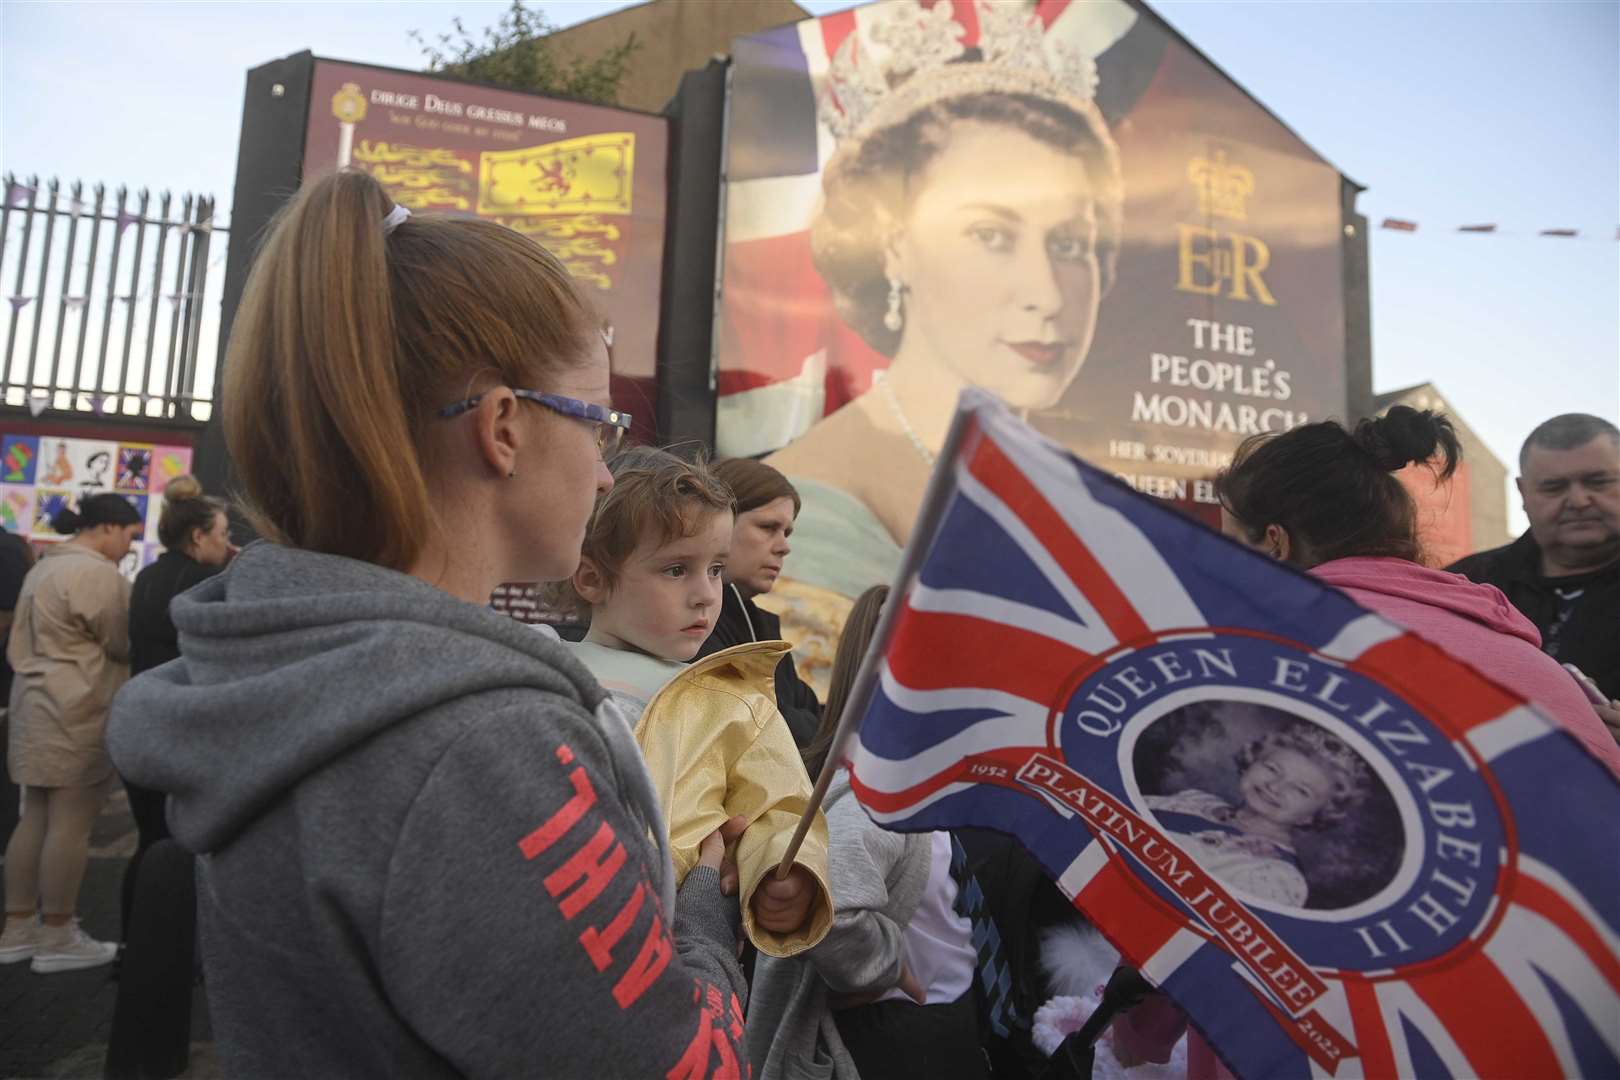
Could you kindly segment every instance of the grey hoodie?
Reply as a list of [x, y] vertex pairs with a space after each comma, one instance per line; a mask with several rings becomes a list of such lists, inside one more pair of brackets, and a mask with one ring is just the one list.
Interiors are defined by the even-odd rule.
[[672, 913], [660, 896], [666, 860], [647, 836], [657, 819], [627, 808], [650, 785], [620, 717], [597, 711], [604, 692], [560, 644], [501, 615], [461, 602], [411, 577], [364, 563], [261, 543], [248, 548], [227, 571], [176, 598], [171, 609], [183, 657], [131, 681], [115, 701], [107, 738], [115, 763], [129, 781], [170, 793], [169, 824], [179, 843], [197, 853], [199, 922], [212, 1018], [227, 1072], [232, 1076], [706, 1075], [735, 1054], [746, 1074], [740, 1016], [743, 981], [734, 958], [738, 912], [707, 868], [688, 875]]
[[906, 961], [904, 936], [927, 886], [930, 869], [930, 841], [926, 833], [896, 833], [877, 826], [850, 795], [849, 774], [841, 767], [829, 787], [824, 808], [829, 830], [828, 874], [836, 913], [832, 929], [820, 944], [792, 959], [759, 955], [748, 1010], [748, 1040], [758, 1080], [861, 1080], [857, 1069], [839, 1034], [828, 1000], [829, 993], [860, 993], [897, 986]]

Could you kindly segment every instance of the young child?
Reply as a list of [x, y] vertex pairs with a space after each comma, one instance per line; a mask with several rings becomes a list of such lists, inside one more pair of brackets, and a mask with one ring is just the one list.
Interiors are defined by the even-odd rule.
[[615, 486], [598, 500], [583, 547], [581, 563], [562, 596], [590, 615], [590, 631], [573, 649], [626, 713], [652, 775], [664, 815], [678, 883], [697, 862], [701, 841], [728, 819], [741, 814], [748, 822], [736, 850], [744, 928], [757, 949], [772, 956], [792, 956], [818, 943], [833, 922], [826, 866], [827, 826], [819, 811], [786, 879], [773, 876], [812, 790], [790, 730], [776, 706], [772, 675], [789, 646], [782, 642], [748, 643], [688, 664], [708, 636], [720, 611], [723, 569], [733, 530], [732, 494], [707, 469], [660, 450], [640, 448], [622, 453], [610, 463]]

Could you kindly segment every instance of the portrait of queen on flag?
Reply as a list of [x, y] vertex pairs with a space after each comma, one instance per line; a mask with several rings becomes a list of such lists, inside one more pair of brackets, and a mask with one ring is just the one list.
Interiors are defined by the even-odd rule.
[[1620, 1072], [1620, 876], [1611, 824], [1620, 820], [1620, 786], [1606, 768], [1537, 708], [1434, 645], [1295, 569], [1257, 554], [1098, 471], [1026, 425], [989, 393], [964, 390], [875, 641], [852, 694], [844, 740], [854, 792], [875, 822], [899, 832], [982, 826], [1013, 835], [1129, 964], [1172, 1000], [1230, 1068], [1241, 1077], [1613, 1076]]

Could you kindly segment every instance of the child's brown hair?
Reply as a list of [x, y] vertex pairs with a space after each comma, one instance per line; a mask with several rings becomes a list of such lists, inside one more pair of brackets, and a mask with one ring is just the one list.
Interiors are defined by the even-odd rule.
[[[650, 447], [632, 447], [616, 455], [607, 465], [615, 483], [608, 493], [598, 497], [582, 548], [582, 556], [592, 561], [609, 591], [616, 586], [623, 564], [643, 541], [652, 536], [658, 546], [695, 534], [714, 513], [734, 512], [734, 495], [702, 459], [689, 462], [668, 451]], [[545, 597], [550, 606], [588, 616], [590, 608], [567, 581], [548, 586]]]

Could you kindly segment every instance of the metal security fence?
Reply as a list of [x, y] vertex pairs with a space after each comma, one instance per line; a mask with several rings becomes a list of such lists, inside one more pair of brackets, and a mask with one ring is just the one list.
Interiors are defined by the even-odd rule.
[[8, 172], [0, 218], [0, 289], [6, 289], [4, 362], [0, 362], [0, 404], [43, 412], [201, 422], [210, 414], [218, 331], [218, 292], [223, 276], [208, 273], [223, 260], [224, 243], [216, 244], [215, 202], [210, 196], [137, 193], [97, 184], [87, 197], [82, 180], [64, 188], [59, 180], [20, 179]]

